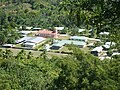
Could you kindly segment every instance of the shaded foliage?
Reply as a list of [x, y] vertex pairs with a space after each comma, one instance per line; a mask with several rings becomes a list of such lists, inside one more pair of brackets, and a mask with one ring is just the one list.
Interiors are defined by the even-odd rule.
[[92, 89], [105, 90], [103, 89], [110, 90], [118, 90], [120, 85], [119, 77], [119, 65], [120, 61], [119, 58], [114, 58], [110, 60], [101, 61], [97, 58], [89, 54], [82, 52], [79, 48], [75, 47], [72, 47], [69, 49], [73, 50], [73, 54], [66, 57], [60, 57], [62, 58], [55, 57], [49, 58], [45, 58], [41, 56], [39, 57], [33, 57], [31, 52], [27, 55], [24, 50], [20, 51], [17, 56], [13, 56], [11, 51], [8, 50], [4, 51], [1, 50], [0, 59], [0, 89], [2, 90], [6, 90], [6, 89], [10, 90], [14, 89], [21, 90], [25, 89], [28, 90], [94, 90]]

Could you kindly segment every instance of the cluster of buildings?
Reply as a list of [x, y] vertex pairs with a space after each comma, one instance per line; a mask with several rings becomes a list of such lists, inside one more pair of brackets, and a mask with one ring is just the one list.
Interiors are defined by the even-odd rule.
[[[19, 31], [23, 37], [24, 38], [21, 38], [15, 41], [17, 43], [15, 44], [20, 44], [24, 47], [29, 48], [34, 48], [40, 44], [41, 43], [45, 41], [46, 41], [47, 38], [53, 38], [55, 42], [54, 41], [52, 45], [47, 44], [45, 45], [44, 45], [47, 50], [51, 50], [50, 49], [54, 50], [58, 50], [65, 46], [65, 45], [72, 44], [77, 46], [81, 48], [83, 48], [87, 46], [87, 48], [88, 46], [90, 50], [91, 49], [90, 52], [92, 54], [96, 56], [101, 56], [101, 52], [103, 52], [103, 50], [109, 50], [111, 46], [113, 46], [116, 44], [113, 42], [107, 42], [103, 45], [95, 47], [94, 42], [101, 42], [102, 38], [101, 40], [99, 39], [91, 38], [83, 36], [69, 36], [69, 39], [65, 40], [59, 40], [59, 36], [63, 35], [58, 33], [65, 28], [63, 27], [54, 27], [54, 30], [49, 30], [45, 29], [41, 30], [41, 28], [26, 27], [26, 30], [24, 31]], [[109, 34], [109, 32], [100, 32], [99, 35], [101, 36], [100, 38], [104, 37], [105, 39]], [[6, 44], [2, 46], [11, 47], [15, 47], [11, 44]], [[87, 31], [84, 29], [79, 29], [78, 31], [79, 33]], [[34, 35], [32, 36], [28, 36], [28, 34], [29, 34], [31, 33]], [[89, 30], [90, 33], [93, 30]], [[90, 41], [95, 41], [93, 42], [88, 42]], [[89, 47], [92, 47], [92, 50], [91, 48]], [[68, 34], [63, 34], [66, 35]], [[32, 29], [34, 30], [31, 30]]]

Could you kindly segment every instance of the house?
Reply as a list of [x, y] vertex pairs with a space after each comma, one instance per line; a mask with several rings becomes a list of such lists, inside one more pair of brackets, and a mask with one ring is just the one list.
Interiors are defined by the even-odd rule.
[[98, 34], [103, 35], [109, 35], [109, 32], [101, 32]]
[[5, 44], [1, 46], [4, 46], [2, 47], [11, 48], [16, 46], [12, 44]]
[[[25, 29], [28, 30], [30, 30], [34, 27], [27, 27], [26, 25]], [[23, 26], [18, 27], [21, 29], [23, 29]]]
[[79, 46], [81, 48], [85, 47], [86, 45], [86, 43], [84, 42], [71, 40], [60, 40], [62, 41], [58, 41], [58, 43], [53, 44], [51, 48], [49, 49], [56, 49], [57, 50], [64, 46], [64, 45], [71, 44]]
[[55, 30], [60, 30], [60, 31], [64, 29], [64, 27], [55, 27], [54, 26]]
[[18, 44], [22, 43], [27, 40], [31, 38], [32, 37], [26, 37], [28, 36], [21, 38], [15, 41], [16, 44]]
[[49, 38], [57, 38], [58, 37], [58, 33], [57, 30], [55, 31], [44, 30], [46, 29], [38, 31], [39, 32], [35, 35], [42, 37]]
[[85, 31], [85, 29], [79, 29], [78, 32], [80, 33]]
[[33, 48], [39, 44], [41, 42], [45, 40], [45, 38], [41, 37], [24, 37], [20, 39], [15, 41], [17, 43], [22, 44], [26, 47]]
[[30, 30], [34, 27], [26, 27], [27, 30]]
[[36, 34], [38, 31], [21, 31], [17, 32], [19, 33], [24, 37], [25, 37], [29, 34], [32, 33]]
[[88, 38], [88, 40], [92, 41], [101, 42], [101, 40], [99, 39], [92, 38]]
[[108, 45], [111, 46], [109, 45], [114, 46], [115, 44], [115, 42], [106, 42], [105, 45]]
[[32, 37], [23, 42], [28, 43], [33, 43], [37, 44], [45, 40], [45, 38], [41, 37]]
[[41, 42], [45, 40], [45, 38], [41, 37], [32, 37], [24, 41], [23, 45], [26, 47], [30, 48], [34, 48], [35, 47]]
[[120, 55], [120, 53], [116, 52], [115, 51], [112, 55], [112, 56], [119, 55]]
[[103, 44], [103, 48], [106, 50], [110, 49], [110, 47], [115, 45], [115, 43], [113, 42], [106, 42], [104, 46]]
[[57, 41], [59, 42], [54, 44], [49, 48], [52, 49], [57, 50], [61, 48], [65, 45], [65, 42], [61, 41]]
[[32, 29], [36, 31], [37, 29], [37, 31], [42, 29], [40, 28], [34, 28]]
[[21, 38], [15, 41], [16, 44], [18, 44], [22, 43], [31, 38], [32, 37], [26, 37], [28, 36]]
[[71, 35], [70, 40], [80, 41], [87, 42], [88, 38], [89, 37], [81, 36], [72, 36]]
[[21, 36], [25, 37], [32, 32], [28, 31], [19, 31], [18, 33], [22, 34], [21, 35]]
[[110, 45], [103, 45], [104, 50], [106, 50], [110, 49]]
[[103, 49], [100, 45], [100, 47], [95, 47], [92, 51], [91, 49], [91, 54], [93, 54], [95, 56], [100, 56], [100, 52], [101, 53]]
[[29, 48], [33, 48], [37, 45], [35, 43], [31, 43], [27, 42], [23, 44], [25, 47]]

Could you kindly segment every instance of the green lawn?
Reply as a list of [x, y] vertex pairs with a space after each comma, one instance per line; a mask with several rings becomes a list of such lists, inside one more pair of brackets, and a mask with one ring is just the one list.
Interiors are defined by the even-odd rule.
[[67, 36], [60, 36], [56, 39], [67, 40], [71, 37]]
[[[19, 49], [9, 48], [0, 48], [1, 49], [4, 51], [7, 49], [12, 51], [14, 56], [15, 56], [23, 49]], [[29, 50], [25, 50], [26, 54], [29, 54], [27, 53], [32, 52], [33, 56], [37, 57], [41, 55], [40, 54], [43, 52], [41, 51], [37, 51]], [[61, 57], [62, 56], [66, 56], [66, 54], [63, 54], [51, 52], [47, 52], [47, 56], [49, 57], [56, 56]]]

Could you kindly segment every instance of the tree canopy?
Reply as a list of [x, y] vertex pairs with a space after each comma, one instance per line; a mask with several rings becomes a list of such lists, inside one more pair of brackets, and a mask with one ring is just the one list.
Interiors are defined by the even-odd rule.
[[120, 87], [119, 74], [120, 74], [119, 70], [120, 66], [119, 64], [120, 62], [120, 58], [114, 58], [110, 60], [107, 60], [101, 61], [97, 58], [89, 54], [85, 53], [78, 48], [76, 47], [72, 47], [71, 50], [73, 50], [73, 54], [65, 57], [59, 57], [45, 58], [41, 56], [40, 57], [36, 57], [32, 56], [31, 52], [27, 54], [26, 54], [24, 50], [20, 51], [17, 56], [13, 56], [12, 52], [9, 50], [4, 51], [0, 50], [0, 89], [3, 90], [7, 90], [5, 89], [12, 90], [14, 89], [19, 90], [24, 90], [22, 89], [31, 90], [44, 90], [42, 89], [49, 90], [94, 90], [92, 89], [105, 90], [103, 89], [110, 90], [118, 90]]

